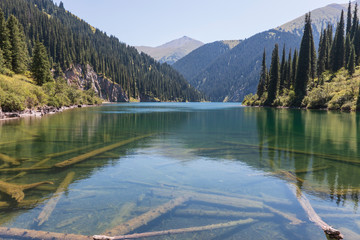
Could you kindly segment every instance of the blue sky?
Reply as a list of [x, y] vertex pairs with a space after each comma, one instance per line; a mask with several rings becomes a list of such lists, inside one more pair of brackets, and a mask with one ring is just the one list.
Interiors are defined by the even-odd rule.
[[[311, 10], [333, 3], [348, 3], [348, 0], [246, 0], [148, 0], [62, 0], [66, 9], [108, 34], [114, 35], [124, 42], [130, 45], [136, 45], [157, 46], [174, 39], [186, 36], [208, 43], [219, 40], [230, 40], [247, 38], [259, 32], [274, 28], [302, 15]], [[60, 0], [53, 0], [58, 4]]]

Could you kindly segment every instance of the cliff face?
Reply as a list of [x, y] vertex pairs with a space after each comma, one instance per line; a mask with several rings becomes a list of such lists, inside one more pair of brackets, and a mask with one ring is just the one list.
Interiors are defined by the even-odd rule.
[[93, 89], [97, 93], [99, 97], [105, 100], [112, 102], [125, 102], [130, 101], [125, 91], [121, 87], [121, 86], [97, 74], [89, 64], [83, 66], [78, 64], [70, 67], [65, 73], [65, 78], [69, 85], [76, 85], [80, 89], [84, 90]]

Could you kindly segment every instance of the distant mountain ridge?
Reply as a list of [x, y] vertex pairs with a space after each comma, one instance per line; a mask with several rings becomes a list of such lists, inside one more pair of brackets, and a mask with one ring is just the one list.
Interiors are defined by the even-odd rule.
[[[173, 67], [181, 73], [193, 86], [207, 95], [211, 101], [242, 101], [243, 97], [250, 93], [255, 93], [259, 78], [262, 54], [265, 48], [267, 56], [267, 66], [270, 67], [271, 52], [275, 44], [278, 43], [281, 52], [284, 44], [286, 45], [286, 52], [288, 53], [290, 48], [294, 51], [300, 44], [304, 23], [304, 15], [295, 19], [276, 28], [256, 34], [242, 41], [232, 49], [225, 51], [221, 50], [223, 46], [217, 42], [206, 44], [178, 61]], [[348, 4], [332, 4], [311, 11], [311, 16], [315, 45], [318, 46], [321, 30], [329, 23], [335, 27], [340, 16], [342, 10], [346, 11]], [[205, 54], [202, 50], [206, 50], [210, 51]]]
[[157, 47], [139, 46], [134, 47], [140, 52], [143, 52], [149, 55], [161, 63], [167, 63], [171, 65], [180, 59], [199, 47], [205, 44], [200, 41], [184, 36], [184, 37], [174, 40], [164, 44]]

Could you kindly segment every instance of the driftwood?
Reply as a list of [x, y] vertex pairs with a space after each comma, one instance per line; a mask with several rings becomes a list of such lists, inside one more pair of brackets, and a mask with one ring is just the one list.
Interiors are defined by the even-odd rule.
[[262, 202], [253, 200], [234, 197], [223, 196], [219, 195], [211, 194], [199, 193], [190, 191], [182, 190], [177, 190], [175, 191], [167, 189], [159, 189], [155, 188], [151, 190], [155, 195], [169, 197], [177, 197], [185, 195], [187, 196], [191, 196], [191, 200], [194, 201], [210, 203], [214, 204], [221, 205], [229, 206], [239, 208], [263, 208], [263, 204]]
[[61, 156], [66, 155], [72, 153], [78, 152], [83, 150], [90, 149], [97, 146], [101, 145], [103, 143], [98, 143], [94, 144], [88, 145], [85, 146], [73, 149], [61, 152], [49, 154], [46, 155], [47, 157], [52, 158]]
[[8, 163], [12, 165], [20, 165], [20, 162], [14, 158], [1, 153], [0, 154], [0, 160], [1, 160], [6, 163]]
[[75, 174], [74, 172], [71, 172], [67, 174], [67, 175], [56, 191], [51, 199], [49, 200], [36, 220], [36, 221], [38, 224], [38, 226], [40, 226], [48, 219], [55, 208], [58, 202], [66, 190], [73, 179]]
[[41, 231], [31, 230], [26, 229], [12, 228], [0, 227], [0, 237], [3, 238], [19, 239], [26, 240], [26, 239], [33, 240], [52, 240], [56, 239], [67, 240], [92, 240], [93, 238], [89, 236], [80, 235], [72, 234], [57, 233]]
[[[33, 165], [28, 169], [33, 170], [38, 167], [48, 162], [51, 158], [46, 158], [44, 159], [40, 161], [39, 161]], [[13, 179], [25, 176], [28, 173], [25, 171], [23, 171], [12, 177], [7, 179], [9, 181], [13, 180]]]
[[47, 170], [52, 168], [50, 167], [30, 167], [26, 168], [8, 168], [0, 169], [0, 172], [20, 172], [24, 171], [39, 170]]
[[113, 219], [110, 225], [113, 226], [117, 226], [122, 223], [126, 221], [125, 220], [130, 218], [131, 214], [135, 209], [136, 207], [136, 203], [134, 202], [127, 202], [123, 204], [120, 210], [119, 214], [116, 215], [116, 218]]
[[30, 184], [19, 185], [0, 181], [0, 191], [5, 193], [12, 197], [13, 198], [18, 202], [20, 202], [24, 199], [25, 195], [23, 191], [29, 189], [37, 187], [40, 185], [45, 184], [54, 184], [51, 182], [47, 181]]
[[0, 209], [6, 209], [10, 207], [25, 208], [25, 209], [30, 208], [32, 208], [38, 204], [43, 202], [46, 200], [42, 199], [37, 199], [39, 200], [24, 200], [19, 203], [18, 203], [15, 205], [12, 204], [7, 202], [1, 202], [0, 200]]
[[176, 199], [174, 199], [152, 210], [132, 219], [127, 222], [116, 227], [106, 232], [105, 234], [114, 236], [115, 235], [119, 235], [126, 234], [140, 227], [145, 225], [151, 221], [159, 217], [164, 214], [169, 212], [175, 208], [187, 202], [187, 201], [191, 198], [187, 196], [183, 196]]
[[268, 209], [272, 212], [281, 216], [290, 221], [290, 224], [296, 225], [298, 224], [300, 224], [304, 221], [302, 221], [294, 216], [294, 215], [282, 212], [283, 211], [278, 210], [266, 205], [263, 206]]
[[260, 218], [273, 217], [274, 215], [273, 213], [259, 212], [247, 212], [227, 211], [219, 211], [221, 210], [214, 211], [204, 210], [192, 209], [186, 210], [182, 209], [179, 209], [174, 212], [175, 215], [180, 216], [190, 216], [211, 217], [216, 217], [216, 218], [220, 217], [224, 217], [229, 218], [227, 217], [240, 218], [249, 217]]
[[80, 155], [59, 163], [58, 163], [53, 166], [60, 168], [66, 167], [88, 159], [92, 157], [96, 156], [105, 152], [110, 151], [121, 146], [125, 145], [130, 143], [141, 139], [146, 138], [153, 135], [154, 134], [148, 134], [146, 135], [145, 135], [133, 138], [116, 143], [105, 147], [94, 150], [85, 154]]
[[138, 234], [125, 235], [112, 237], [101, 235], [97, 235], [93, 236], [93, 240], [112, 240], [131, 239], [135, 239], [153, 237], [166, 235], [179, 234], [196, 232], [212, 230], [223, 228], [233, 227], [241, 225], [248, 224], [255, 222], [256, 221], [250, 218], [249, 219], [243, 220], [234, 221], [223, 223], [204, 226], [198, 227], [194, 227], [178, 229], [174, 229], [154, 232], [136, 233]]
[[296, 197], [302, 207], [308, 216], [310, 221], [314, 222], [317, 225], [322, 229], [329, 238], [334, 239], [343, 239], [343, 235], [341, 234], [339, 230], [333, 228], [322, 220], [320, 216], [314, 210], [306, 196], [301, 192], [300, 188], [295, 185], [294, 184], [294, 188], [289, 187], [290, 189]]

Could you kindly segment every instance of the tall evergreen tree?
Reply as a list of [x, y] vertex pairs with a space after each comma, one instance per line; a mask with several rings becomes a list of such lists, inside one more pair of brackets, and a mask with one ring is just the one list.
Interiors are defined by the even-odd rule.
[[1, 8], [0, 10], [0, 48], [2, 51], [5, 64], [5, 67], [9, 69], [11, 69], [11, 47], [9, 39], [9, 32], [7, 28], [4, 14]]
[[272, 105], [272, 104], [276, 97], [277, 91], [277, 86], [280, 79], [279, 53], [279, 49], [278, 44], [275, 44], [272, 54], [271, 64], [269, 74], [269, 81], [268, 90], [267, 88], [268, 95], [265, 105]]
[[282, 58], [280, 68], [280, 80], [278, 86], [278, 94], [281, 95], [282, 95], [285, 81], [286, 75], [286, 50], [285, 45], [284, 43], [282, 54]]
[[262, 66], [260, 78], [257, 90], [257, 94], [259, 98], [261, 98], [263, 94], [266, 89], [267, 79], [268, 71], [267, 73], [266, 60], [266, 52], [264, 48], [264, 50], [262, 64]]
[[346, 36], [348, 34], [350, 35], [351, 34], [352, 24], [352, 20], [351, 5], [351, 1], [349, 1], [348, 9], [347, 18], [346, 32]]
[[326, 68], [326, 60], [327, 42], [327, 33], [326, 28], [321, 34], [320, 39], [318, 51], [318, 57], [317, 70], [318, 78], [320, 78], [320, 77], [325, 70]]
[[41, 42], [37, 41], [34, 48], [33, 53], [33, 57], [31, 66], [31, 70], [33, 77], [38, 85], [43, 85], [43, 84], [52, 80], [52, 76], [50, 70], [50, 64], [48, 59], [48, 55], [44, 46]]
[[297, 49], [295, 49], [293, 58], [292, 67], [291, 84], [292, 88], [295, 88], [295, 82], [297, 73], [298, 59], [298, 53]]
[[331, 52], [331, 48], [333, 41], [333, 29], [332, 25], [328, 24], [327, 26], [326, 33], [326, 43], [325, 60], [325, 68], [326, 70], [330, 70], [331, 68], [331, 60], [330, 56]]
[[345, 48], [344, 43], [345, 45], [344, 36], [344, 13], [342, 10], [340, 21], [337, 26], [337, 27], [334, 40], [332, 45], [331, 54], [332, 72], [336, 72], [343, 67], [344, 67], [345, 53]]
[[297, 96], [296, 106], [300, 106], [302, 100], [306, 94], [307, 86], [312, 74], [312, 56], [313, 40], [312, 35], [311, 18], [310, 13], [305, 15], [305, 23], [304, 32], [301, 43], [297, 71], [297, 75], [295, 81], [295, 87], [294, 87], [296, 98]]
[[19, 26], [19, 22], [15, 16], [11, 15], [8, 20], [7, 23], [7, 27], [9, 30], [9, 38], [11, 46], [11, 62], [12, 70], [16, 73], [24, 73], [27, 67], [26, 65], [28, 56], [26, 43], [24, 42], [25, 38]]
[[289, 90], [291, 86], [292, 70], [292, 51], [290, 48], [287, 62], [287, 67], [285, 87], [286, 88]]
[[357, 2], [355, 2], [355, 6], [353, 16], [353, 18], [351, 30], [351, 35], [350, 33], [351, 38], [354, 38], [355, 35], [358, 30], [359, 23], [358, 14], [357, 16], [358, 12], [358, 6]]
[[[317, 70], [316, 68], [317, 60], [315, 43], [314, 42], [312, 29], [311, 29], [310, 30], [310, 52], [311, 56], [310, 61], [311, 59], [310, 70], [310, 77], [313, 79], [315, 79]], [[310, 28], [311, 28], [311, 25], [310, 12], [309, 14]]]
[[355, 50], [353, 44], [351, 47], [349, 59], [347, 67], [349, 75], [352, 76], [355, 72], [355, 63], [356, 59], [355, 58]]
[[347, 68], [349, 62], [350, 56], [351, 51], [353, 44], [350, 38], [350, 34], [347, 34], [345, 44], [345, 67]]

